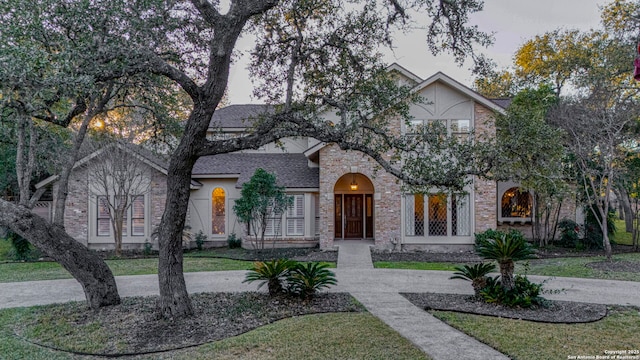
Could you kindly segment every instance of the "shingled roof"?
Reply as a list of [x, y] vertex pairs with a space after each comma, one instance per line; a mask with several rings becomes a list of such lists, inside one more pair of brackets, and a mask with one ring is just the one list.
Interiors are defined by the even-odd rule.
[[213, 115], [209, 125], [210, 128], [244, 128], [251, 125], [251, 120], [256, 118], [261, 115], [266, 114], [270, 114], [274, 111], [273, 106], [262, 104], [239, 104], [235, 105], [232, 105], [216, 110]]
[[214, 177], [217, 175], [238, 175], [237, 188], [241, 187], [243, 183], [248, 182], [256, 169], [261, 168], [276, 175], [278, 185], [288, 188], [319, 188], [319, 169], [309, 167], [307, 158], [303, 154], [273, 153], [231, 153], [200, 157], [195, 165], [192, 172], [192, 176], [197, 177]]

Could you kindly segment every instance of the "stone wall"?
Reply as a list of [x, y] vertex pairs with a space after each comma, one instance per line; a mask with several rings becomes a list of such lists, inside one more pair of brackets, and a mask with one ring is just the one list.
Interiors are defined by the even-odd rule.
[[88, 193], [88, 171], [84, 166], [71, 173], [68, 184], [68, 194], [66, 200], [65, 215], [64, 219], [65, 229], [68, 234], [75, 239], [86, 246], [88, 244], [89, 208], [90, 205]]
[[[490, 229], [495, 229], [497, 225], [497, 186], [495, 181], [488, 181], [476, 177], [474, 180], [475, 202], [474, 210], [475, 216], [475, 232], [481, 232]], [[487, 108], [475, 102], [474, 107], [474, 127], [476, 134], [476, 140], [481, 141], [486, 138], [495, 138], [496, 133], [495, 128], [494, 114], [493, 110]]]
[[342, 176], [352, 173], [356, 173], [366, 176], [374, 185], [374, 229], [375, 247], [380, 248], [390, 247], [393, 239], [400, 239], [401, 213], [401, 189], [398, 180], [393, 176], [383, 170], [375, 171], [377, 163], [369, 157], [359, 152], [353, 151], [343, 151], [337, 146], [333, 144], [327, 146], [320, 151], [320, 247], [324, 249], [333, 247], [335, 228], [334, 189], [335, 184]]

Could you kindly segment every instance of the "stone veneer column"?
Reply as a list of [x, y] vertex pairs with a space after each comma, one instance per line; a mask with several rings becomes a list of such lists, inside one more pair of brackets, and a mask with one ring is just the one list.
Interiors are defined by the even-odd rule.
[[65, 230], [70, 236], [86, 246], [88, 245], [89, 207], [96, 204], [90, 201], [90, 194], [88, 186], [88, 170], [82, 166], [81, 168], [73, 171], [69, 179], [68, 186], [68, 194], [66, 199], [64, 220]]
[[[475, 220], [475, 232], [481, 232], [490, 229], [495, 229], [497, 225], [497, 185], [495, 181], [490, 181], [474, 178], [475, 202], [474, 206]], [[474, 107], [474, 128], [476, 132], [476, 139], [480, 141], [483, 136], [494, 138], [496, 134], [494, 115], [493, 111], [475, 102]]]

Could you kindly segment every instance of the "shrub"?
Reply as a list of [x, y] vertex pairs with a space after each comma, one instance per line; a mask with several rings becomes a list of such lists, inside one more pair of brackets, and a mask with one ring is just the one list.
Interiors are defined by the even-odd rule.
[[336, 285], [337, 281], [333, 272], [327, 269], [329, 265], [327, 264], [315, 263], [299, 263], [292, 271], [287, 279], [290, 285], [289, 290], [292, 293], [300, 296], [305, 299], [311, 299], [315, 295], [317, 291], [322, 289], [327, 288], [331, 285]]
[[529, 308], [533, 306], [546, 306], [546, 299], [540, 296], [543, 285], [530, 282], [526, 276], [517, 275], [514, 280], [514, 287], [510, 289], [506, 289], [501, 283], [498, 277], [487, 279], [487, 284], [480, 292], [480, 296], [485, 302], [498, 304], [513, 307]]
[[581, 226], [574, 221], [569, 219], [563, 219], [558, 222], [558, 227], [560, 231], [560, 236], [559, 245], [566, 247], [574, 247], [578, 248], [581, 241], [580, 236], [581, 230], [582, 232]]
[[152, 244], [146, 238], [143, 249], [143, 253], [146, 257], [147, 256], [151, 255], [152, 251]]
[[198, 250], [202, 250], [203, 248], [204, 243], [207, 239], [207, 237], [203, 232], [202, 230], [199, 230], [197, 234], [195, 236], [195, 241], [197, 249]]
[[495, 265], [491, 263], [479, 263], [472, 265], [456, 266], [455, 269], [454, 276], [450, 277], [450, 279], [459, 279], [471, 281], [474, 291], [476, 297], [480, 297], [480, 292], [487, 284], [487, 274], [495, 270]]
[[515, 261], [532, 258], [534, 254], [534, 250], [526, 240], [521, 232], [513, 230], [507, 233], [493, 230], [489, 230], [480, 234], [476, 234], [475, 252], [484, 259], [497, 261], [499, 266], [502, 286], [508, 290], [514, 288], [514, 280], [513, 276]]
[[297, 262], [286, 259], [276, 259], [271, 261], [259, 262], [255, 262], [253, 268], [246, 274], [244, 282], [260, 281], [258, 289], [267, 283], [269, 295], [273, 296], [284, 293], [283, 280], [288, 280], [289, 273], [297, 267]]
[[228, 237], [227, 239], [228, 247], [231, 249], [235, 248], [239, 248], [242, 246], [242, 242], [241, 239], [237, 238], [235, 233], [231, 233]]
[[22, 261], [30, 260], [32, 256], [31, 251], [31, 244], [25, 239], [19, 235], [11, 231], [8, 231], [7, 238], [11, 243], [12, 247], [11, 255], [15, 260]]

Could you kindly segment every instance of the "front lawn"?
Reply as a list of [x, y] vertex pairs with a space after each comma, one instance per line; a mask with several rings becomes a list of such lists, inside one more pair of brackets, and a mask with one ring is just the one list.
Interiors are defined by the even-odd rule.
[[551, 324], [451, 312], [432, 312], [435, 316], [452, 326], [480, 340], [512, 358], [520, 360], [557, 359], [567, 359], [571, 356], [590, 356], [595, 359], [597, 355], [605, 355], [604, 350], [638, 350], [638, 342], [637, 335], [640, 331], [640, 314], [637, 309], [627, 309], [611, 309], [608, 316], [597, 322], [582, 324]]
[[[70, 274], [57, 263], [53, 262], [14, 262], [12, 263], [0, 263], [0, 282], [10, 282], [44, 280], [72, 278]], [[213, 271], [232, 270], [247, 270], [252, 267], [252, 262], [248, 261], [242, 261], [223, 258], [198, 258], [185, 256], [184, 261], [184, 272], [191, 272]], [[106, 260], [107, 265], [110, 267], [115, 276], [128, 275], [134, 275], [157, 274], [158, 264], [158, 258], [146, 258], [144, 259], [136, 259]]]
[[[71, 303], [28, 308], [0, 310], [0, 359], [33, 359], [54, 360], [75, 358], [68, 351], [115, 354], [136, 352], [142, 350], [185, 348], [181, 350], [172, 350], [135, 357], [141, 359], [398, 359], [428, 359], [421, 351], [378, 319], [365, 312], [346, 312], [303, 315], [320, 311], [352, 311], [361, 308], [359, 304], [340, 301], [336, 294], [322, 305], [316, 303], [298, 302], [282, 299], [260, 300], [266, 294], [200, 294], [191, 298], [197, 303], [202, 300], [195, 317], [166, 322], [153, 319], [153, 297], [142, 301], [148, 304], [141, 308], [135, 303], [141, 299], [128, 298], [120, 307], [109, 307], [97, 312], [85, 309], [83, 303]], [[290, 315], [283, 319], [266, 325], [264, 319], [278, 318], [281, 313]], [[39, 343], [67, 350], [58, 351], [35, 345]], [[227, 334], [230, 328], [236, 329], [235, 333]], [[300, 310], [302, 315], [292, 316]], [[138, 345], [132, 347], [131, 341]], [[201, 341], [198, 336], [205, 336]]]
[[[589, 263], [606, 261], [605, 256], [593, 256], [589, 257], [575, 257], [540, 259], [534, 259], [527, 262], [518, 262], [516, 265], [516, 273], [532, 275], [586, 278], [635, 281], [640, 281], [640, 272], [631, 272], [609, 271], [595, 269], [585, 266]], [[407, 269], [414, 270], [434, 270], [455, 271], [454, 267], [462, 264], [450, 263], [409, 261], [386, 261], [382, 262], [375, 262], [374, 267], [379, 268]], [[640, 253], [626, 253], [612, 256], [614, 261], [623, 261], [636, 262], [640, 265]]]

